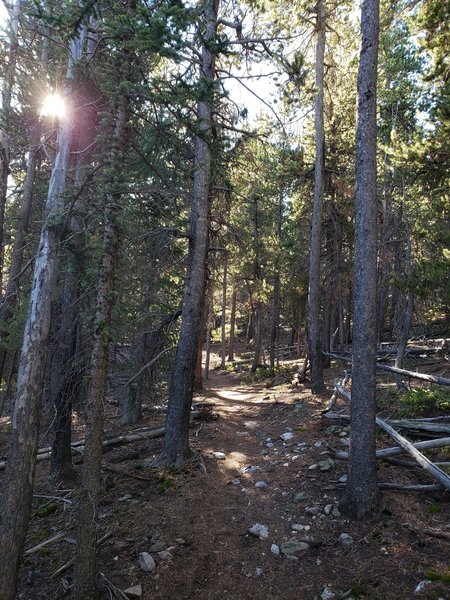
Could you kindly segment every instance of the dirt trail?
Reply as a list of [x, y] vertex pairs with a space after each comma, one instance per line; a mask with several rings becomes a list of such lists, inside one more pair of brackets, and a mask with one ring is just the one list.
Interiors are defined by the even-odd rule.
[[[194, 422], [191, 432], [191, 445], [201, 452], [208, 473], [204, 476], [194, 463], [177, 472], [151, 472], [144, 463], [158, 454], [162, 440], [147, 441], [115, 450], [105, 456], [105, 464], [118, 463], [122, 469], [150, 478], [148, 482], [105, 471], [105, 491], [102, 504], [101, 532], [112, 531], [112, 536], [99, 551], [99, 569], [122, 590], [140, 584], [143, 600], [306, 600], [334, 598], [365, 598], [384, 600], [404, 600], [417, 597], [450, 599], [450, 587], [441, 581], [429, 585], [423, 595], [414, 596], [415, 587], [429, 572], [448, 573], [449, 542], [424, 536], [414, 532], [432, 526], [443, 529], [450, 524], [448, 501], [443, 493], [423, 497], [390, 493], [383, 496], [383, 512], [371, 523], [350, 523], [336, 511], [338, 495], [332, 483], [345, 473], [346, 465], [332, 460], [331, 447], [343, 448], [347, 435], [343, 427], [323, 424], [318, 412], [326, 398], [315, 398], [307, 387], [292, 388], [286, 384], [267, 389], [263, 383], [245, 384], [240, 374], [213, 371], [204, 391], [194, 401], [213, 403], [213, 412], [219, 419]], [[62, 542], [32, 557], [24, 564], [20, 597], [27, 600], [61, 598], [64, 586], [70, 585], [70, 571], [56, 579], [49, 575], [74, 554], [72, 545]], [[33, 518], [28, 547], [63, 529], [74, 525], [75, 514], [58, 504], [53, 515]], [[271, 551], [288, 540], [309, 544], [305, 552], [297, 550], [290, 556]], [[145, 574], [138, 565], [139, 552], [150, 552], [157, 562], [156, 570]], [[258, 523], [268, 527], [268, 537], [262, 540], [248, 533], [249, 527]], [[160, 425], [162, 416], [154, 410], [145, 425]], [[354, 543], [346, 547], [338, 540], [342, 533], [350, 534]], [[381, 467], [380, 479], [386, 481], [395, 467]], [[39, 484], [45, 492], [45, 477], [42, 465]], [[292, 433], [291, 439], [282, 441], [281, 434]], [[403, 472], [395, 470], [394, 478], [404, 478]], [[417, 479], [408, 471], [409, 482]]]

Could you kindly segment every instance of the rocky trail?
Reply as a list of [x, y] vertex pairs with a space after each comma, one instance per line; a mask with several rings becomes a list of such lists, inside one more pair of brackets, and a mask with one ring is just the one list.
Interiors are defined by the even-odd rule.
[[[204, 391], [194, 401], [206, 406], [203, 418], [193, 423], [190, 442], [202, 459], [202, 470], [194, 460], [181, 471], [153, 471], [146, 466], [160, 450], [161, 440], [147, 440], [111, 450], [106, 456], [100, 535], [109, 536], [99, 547], [99, 569], [103, 575], [104, 597], [120, 597], [118, 589], [125, 590], [128, 598], [158, 599], [241, 600], [327, 600], [333, 598], [409, 599], [414, 598], [450, 599], [450, 540], [431, 537], [423, 532], [431, 527], [450, 532], [450, 517], [446, 492], [422, 494], [384, 492], [381, 512], [372, 522], [352, 523], [339, 513], [336, 482], [346, 474], [346, 462], [335, 460], [333, 450], [349, 446], [348, 427], [324, 422], [319, 414], [329, 397], [313, 397], [308, 387], [293, 388], [286, 382], [268, 389], [264, 383], [245, 383], [241, 374], [213, 371]], [[70, 491], [52, 494], [67, 498], [67, 502], [37, 498], [27, 548], [63, 531], [64, 537], [25, 558], [19, 599], [62, 598], [71, 584], [71, 568], [61, 570], [73, 556], [74, 515]], [[380, 480], [411, 483], [428, 481], [422, 472], [380, 463]], [[40, 465], [38, 493], [49, 494], [44, 465]], [[145, 425], [161, 425], [162, 413], [150, 409]], [[340, 374], [329, 371], [330, 382]], [[379, 444], [389, 445], [383, 436]]]

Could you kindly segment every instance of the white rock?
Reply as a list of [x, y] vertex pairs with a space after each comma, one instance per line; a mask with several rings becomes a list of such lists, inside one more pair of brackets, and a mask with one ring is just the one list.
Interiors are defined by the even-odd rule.
[[141, 552], [139, 555], [139, 564], [142, 570], [146, 572], [151, 572], [156, 569], [156, 564], [153, 558], [149, 553], [145, 552]]
[[284, 442], [288, 441], [293, 438], [293, 433], [291, 432], [286, 432], [282, 434], [281, 433], [280, 437]]
[[342, 533], [339, 537], [339, 542], [342, 546], [347, 547], [352, 545], [354, 541], [352, 537], [352, 536], [347, 533]]
[[330, 600], [335, 597], [335, 595], [332, 590], [330, 584], [328, 584], [324, 589], [321, 594], [320, 598], [322, 599], [320, 600]]
[[271, 546], [271, 552], [276, 555], [279, 555], [280, 553], [280, 549], [278, 545], [273, 543]]
[[347, 482], [348, 476], [349, 475], [345, 474], [338, 479], [338, 480], [340, 483], [344, 483]]
[[258, 577], [262, 575], [263, 573], [263, 569], [260, 567], [256, 567], [255, 572], [256, 576]]
[[263, 489], [268, 487], [268, 484], [264, 481], [258, 481], [255, 483], [255, 487], [259, 489]]
[[130, 598], [141, 598], [142, 596], [142, 588], [141, 584], [139, 584], [126, 589], [125, 588], [124, 593]]
[[248, 533], [256, 537], [259, 537], [259, 539], [267, 539], [269, 534], [269, 532], [268, 527], [262, 524], [257, 523], [248, 529]]
[[225, 460], [226, 458], [226, 456], [224, 452], [213, 452], [213, 456], [218, 460]]
[[416, 587], [414, 591], [414, 594], [417, 595], [421, 594], [421, 593], [428, 585], [432, 583], [432, 581], [430, 580], [422, 580]]
[[324, 508], [324, 512], [327, 516], [328, 515], [331, 513], [333, 506], [332, 504], [327, 504]]

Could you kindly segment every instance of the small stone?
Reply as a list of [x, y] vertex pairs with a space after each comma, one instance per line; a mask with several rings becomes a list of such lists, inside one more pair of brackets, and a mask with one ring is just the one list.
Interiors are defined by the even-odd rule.
[[167, 548], [167, 543], [163, 541], [159, 541], [151, 545], [149, 549], [149, 552], [153, 553], [157, 553], [163, 551]]
[[132, 498], [133, 497], [129, 494], [127, 493], [116, 500], [119, 502], [124, 502]]
[[142, 596], [142, 588], [141, 584], [139, 584], [126, 589], [125, 588], [124, 593], [130, 598], [141, 598]]
[[321, 513], [320, 509], [317, 507], [307, 507], [303, 510], [306, 514], [310, 514], [315, 516], [319, 516]]
[[339, 537], [339, 542], [342, 546], [347, 547], [351, 546], [354, 542], [352, 536], [347, 533], [342, 533]]
[[327, 459], [323, 461], [319, 461], [318, 465], [319, 465], [321, 471], [327, 471], [331, 469], [335, 464], [333, 460], [331, 459]]
[[176, 538], [175, 541], [177, 544], [184, 545], [186, 544], [186, 541], [182, 538]]
[[139, 567], [146, 572], [151, 572], [155, 570], [156, 566], [156, 564], [154, 560], [150, 554], [146, 552], [141, 552], [139, 555]]
[[299, 492], [294, 495], [293, 501], [297, 503], [298, 502], [304, 501], [308, 500], [308, 495], [305, 493], [303, 492]]
[[268, 454], [268, 451], [264, 449], [263, 448], [260, 452], [261, 455], [264, 456]]
[[293, 455], [291, 459], [293, 461], [295, 461], [299, 459], [300, 457], [300, 455]]
[[226, 458], [226, 457], [225, 453], [217, 451], [214, 451], [212, 456], [218, 460], [225, 460]]
[[274, 448], [275, 444], [273, 442], [270, 442], [266, 443], [267, 448]]
[[335, 597], [335, 595], [331, 588], [331, 586], [329, 583], [324, 589], [321, 594], [320, 598], [322, 599], [320, 600], [330, 600]]
[[268, 487], [268, 484], [264, 481], [259, 481], [255, 483], [255, 487], [258, 489], [263, 489]]
[[305, 526], [301, 524], [296, 523], [291, 525], [291, 530], [294, 531], [298, 532], [302, 532], [305, 530]]
[[309, 466], [308, 469], [309, 470], [315, 470], [317, 469], [319, 465], [317, 464], [313, 464]]
[[260, 539], [267, 539], [269, 534], [269, 531], [267, 526], [257, 523], [248, 529], [248, 533]]
[[249, 474], [257, 473], [262, 471], [262, 469], [260, 466], [256, 466], [250, 465], [240, 470], [244, 473], [251, 473]]
[[316, 441], [314, 445], [318, 448], [322, 446], [322, 442], [320, 441]]
[[324, 508], [324, 513], [329, 516], [332, 510], [333, 506], [332, 504], [327, 504]]
[[275, 555], [279, 555], [280, 553], [280, 549], [278, 545], [274, 543], [271, 546], [271, 552]]
[[232, 483], [231, 484], [236, 486], [240, 485], [241, 482], [240, 479], [237, 478], [232, 480], [228, 483]]
[[159, 560], [164, 561], [162, 560], [166, 560], [172, 558], [172, 554], [169, 551], [165, 550], [157, 553]]
[[337, 506], [334, 506], [332, 510], [332, 516], [337, 518], [341, 516], [341, 514]]
[[290, 556], [294, 556], [300, 554], [304, 554], [309, 548], [309, 544], [304, 542], [300, 542], [295, 540], [289, 540], [280, 544], [280, 549], [281, 553]]
[[418, 583], [414, 591], [414, 595], [418, 595], [422, 593], [428, 585], [429, 585], [433, 582], [430, 580], [422, 580], [422, 581]]
[[258, 577], [262, 575], [263, 573], [263, 569], [260, 567], [256, 567], [255, 572], [256, 576]]
[[293, 433], [291, 432], [286, 432], [282, 434], [281, 433], [280, 437], [285, 443], [293, 438]]
[[346, 483], [348, 478], [348, 476], [349, 475], [345, 474], [339, 478], [338, 481], [338, 482], [342, 483]]

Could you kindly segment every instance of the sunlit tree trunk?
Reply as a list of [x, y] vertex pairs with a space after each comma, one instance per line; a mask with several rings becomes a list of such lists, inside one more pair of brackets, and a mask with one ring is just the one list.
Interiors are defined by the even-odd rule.
[[364, 0], [362, 7], [361, 26], [362, 38], [358, 79], [358, 113], [356, 147], [356, 206], [354, 287], [352, 392], [351, 413], [351, 438], [349, 474], [346, 490], [340, 505], [343, 512], [357, 519], [366, 517], [378, 507], [379, 493], [377, 482], [375, 444], [376, 388], [377, 311], [377, 233], [376, 160], [377, 134], [376, 111], [378, 45], [379, 25], [379, 0]]
[[[14, 599], [17, 580], [18, 565], [26, 534], [31, 508], [36, 457], [38, 442], [40, 408], [43, 389], [45, 365], [51, 317], [52, 301], [55, 289], [58, 269], [62, 226], [61, 220], [64, 209], [64, 194], [69, 163], [73, 124], [69, 116], [61, 122], [57, 137], [57, 152], [50, 180], [43, 225], [36, 260], [17, 378], [17, 387], [12, 420], [12, 440], [7, 464], [5, 484], [1, 507], [0, 546], [8, 561], [0, 572], [0, 599], [7, 600]], [[70, 83], [75, 63], [81, 58], [86, 28], [82, 28], [76, 39], [70, 43], [70, 55], [67, 75], [66, 102], [70, 105]]]

